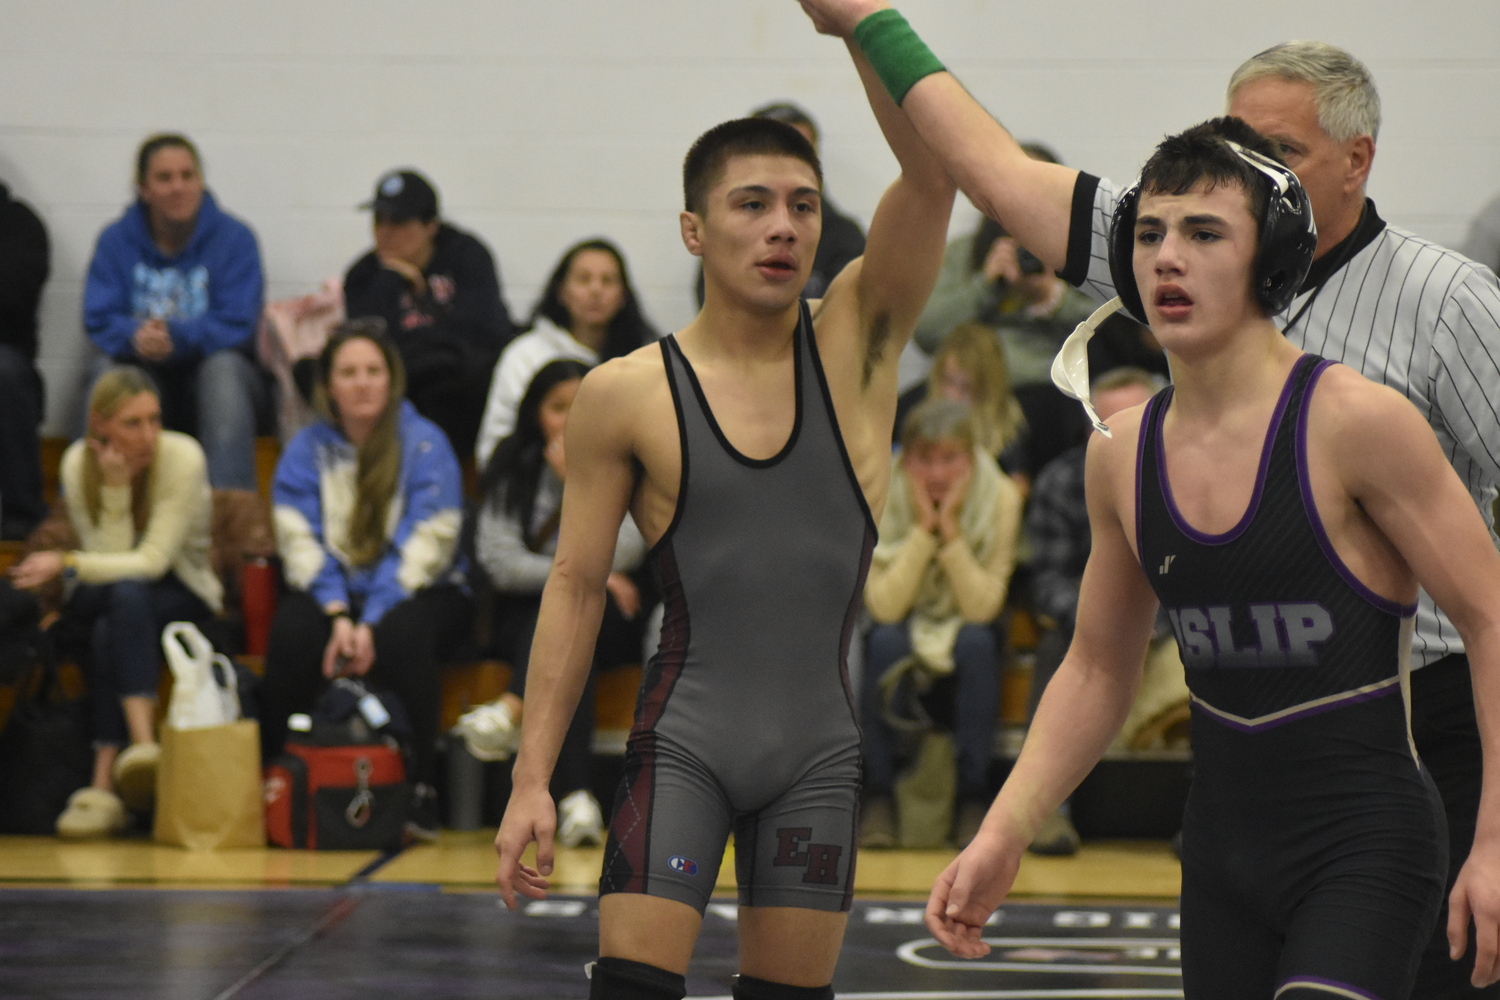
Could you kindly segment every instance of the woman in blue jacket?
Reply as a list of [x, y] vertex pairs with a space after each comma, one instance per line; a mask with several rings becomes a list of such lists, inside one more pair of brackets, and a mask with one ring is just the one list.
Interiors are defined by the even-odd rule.
[[103, 355], [91, 369], [91, 383], [111, 362], [143, 366], [160, 388], [164, 427], [196, 435], [204, 447], [210, 483], [213, 487], [255, 489], [254, 440], [258, 412], [269, 412], [266, 380], [252, 359], [252, 339], [262, 305], [264, 280], [255, 236], [245, 224], [221, 210], [205, 187], [198, 151], [184, 135], [165, 134], [148, 137], [137, 153], [135, 181], [137, 200], [99, 235], [84, 289], [84, 321], [89, 337]]
[[339, 676], [365, 677], [396, 694], [408, 713], [414, 736], [410, 756], [417, 795], [408, 829], [424, 839], [437, 834], [434, 781], [442, 660], [467, 631], [472, 610], [455, 557], [461, 522], [461, 481], [458, 463], [444, 433], [404, 399], [404, 373], [398, 353], [377, 318], [347, 322], [337, 329], [321, 354], [313, 404], [325, 419], [304, 429], [289, 443], [278, 464], [272, 490], [278, 544], [289, 591], [281, 600], [270, 633], [262, 691], [262, 743], [267, 758], [277, 753], [285, 740], [288, 714], [310, 711], [324, 682]]

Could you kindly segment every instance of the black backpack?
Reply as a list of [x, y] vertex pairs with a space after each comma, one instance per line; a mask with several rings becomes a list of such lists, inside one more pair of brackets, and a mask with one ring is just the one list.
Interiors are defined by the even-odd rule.
[[0, 583], [0, 684], [15, 685], [16, 700], [0, 736], [0, 833], [50, 835], [71, 794], [91, 782], [94, 755], [91, 746], [91, 711], [88, 697], [70, 697], [64, 688], [55, 651], [49, 636], [39, 628], [39, 608], [33, 595]]

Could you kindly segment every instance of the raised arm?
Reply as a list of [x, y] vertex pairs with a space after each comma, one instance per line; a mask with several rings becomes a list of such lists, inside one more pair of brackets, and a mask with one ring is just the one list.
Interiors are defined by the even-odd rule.
[[884, 135], [901, 168], [901, 174], [882, 196], [870, 225], [864, 253], [856, 272], [861, 331], [867, 336], [867, 368], [882, 361], [893, 368], [926, 303], [940, 269], [955, 192], [954, 183], [889, 96], [865, 57], [851, 41], [848, 46], [865, 88], [872, 109]]
[[[630, 410], [630, 394], [615, 362], [587, 374], [578, 391], [564, 433], [569, 468], [563, 499], [558, 547], [544, 592], [527, 671], [522, 741], [512, 771], [513, 790], [495, 843], [500, 862], [496, 879], [507, 907], [516, 908], [515, 892], [543, 899], [551, 870], [556, 814], [549, 790], [550, 777], [589, 672], [620, 524], [626, 513], [633, 487], [632, 453], [622, 414]], [[535, 870], [521, 864], [521, 855], [532, 840], [538, 844]]]
[[982, 212], [994, 219], [1053, 270], [1064, 269], [1076, 170], [1030, 159], [1013, 137], [938, 63], [885, 0], [799, 0], [820, 31], [844, 37], [866, 55], [902, 111], [950, 177]]
[[1122, 433], [1109, 440], [1096, 435], [1089, 445], [1087, 476], [1093, 546], [1082, 581], [1077, 628], [1072, 645], [1041, 700], [1019, 759], [990, 809], [976, 838], [938, 878], [928, 902], [926, 924], [941, 944], [960, 957], [980, 957], [989, 950], [980, 937], [986, 920], [1010, 891], [1022, 855], [1042, 822], [1090, 771], [1120, 727], [1133, 701], [1157, 603], [1131, 546], [1119, 510], [1133, 498], [1135, 435]]

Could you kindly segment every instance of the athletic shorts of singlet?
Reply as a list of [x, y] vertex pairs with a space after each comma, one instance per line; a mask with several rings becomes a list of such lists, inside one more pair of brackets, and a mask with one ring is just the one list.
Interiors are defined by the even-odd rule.
[[739, 454], [718, 426], [695, 374], [672, 336], [661, 347], [682, 440], [682, 474], [674, 520], [648, 557], [660, 583], [665, 608], [660, 647], [645, 671], [606, 848], [600, 893], [635, 892], [677, 900], [704, 911], [714, 888], [728, 837], [733, 833], [740, 905], [847, 911], [852, 899], [860, 776], [859, 731], [845, 664], [875, 536], [874, 523], [842, 442], [805, 304], [795, 336], [795, 422], [782, 451], [761, 461]]

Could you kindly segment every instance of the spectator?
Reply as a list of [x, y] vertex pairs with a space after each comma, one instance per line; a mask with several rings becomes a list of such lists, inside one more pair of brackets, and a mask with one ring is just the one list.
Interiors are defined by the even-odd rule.
[[42, 289], [50, 271], [48, 234], [42, 222], [28, 204], [11, 198], [7, 187], [0, 182], [0, 540], [23, 540], [45, 515], [38, 433], [44, 410], [44, 385], [35, 364], [37, 353], [37, 315]]
[[373, 209], [374, 248], [352, 264], [344, 279], [346, 314], [351, 318], [380, 316], [398, 348], [407, 373], [407, 396], [418, 412], [442, 428], [457, 455], [470, 454], [481, 418], [490, 372], [513, 331], [493, 256], [480, 240], [440, 219], [438, 195], [428, 179], [413, 170], [388, 171], [377, 182], [374, 198], [360, 208]]
[[645, 319], [621, 250], [605, 239], [589, 239], [570, 247], [555, 267], [532, 314], [530, 329], [507, 346], [494, 370], [476, 447], [478, 467], [485, 468], [497, 443], [514, 430], [519, 401], [539, 369], [550, 360], [572, 358], [590, 366], [627, 354], [658, 335]]
[[1464, 255], [1486, 266], [1493, 272], [1500, 273], [1500, 196], [1497, 196], [1482, 209], [1472, 222], [1467, 235], [1460, 249]]
[[[576, 360], [564, 359], [547, 362], [531, 381], [522, 399], [516, 430], [500, 442], [484, 475], [476, 535], [478, 561], [501, 596], [495, 620], [512, 670], [509, 691], [496, 701], [467, 713], [456, 727], [474, 756], [487, 760], [503, 759], [513, 752], [523, 705], [526, 671], [544, 587], [555, 557], [566, 466], [562, 439], [568, 411], [588, 366]], [[620, 525], [612, 571], [606, 581], [607, 600], [589, 679], [562, 745], [551, 783], [559, 802], [558, 839], [566, 847], [603, 843], [604, 825], [600, 807], [592, 793], [593, 675], [600, 669], [638, 660], [645, 618], [640, 589], [628, 574], [641, 567], [646, 543], [630, 515]]]
[[[835, 207], [825, 189], [822, 199], [822, 229], [809, 280], [803, 292], [803, 298], [816, 299], [822, 296], [830, 283], [848, 263], [864, 253], [865, 235], [858, 223]], [[809, 114], [796, 104], [785, 102], [774, 102], [754, 110], [749, 117], [778, 121], [790, 125], [803, 135], [818, 154], [820, 137], [818, 127]], [[700, 308], [704, 301], [704, 279], [700, 262], [696, 284], [696, 298]]]
[[[1000, 340], [1011, 388], [1024, 416], [1026, 434], [1006, 456], [1004, 466], [1025, 487], [1049, 461], [1087, 438], [1089, 426], [1081, 410], [1051, 384], [1051, 362], [1067, 336], [1096, 306], [1084, 293], [1068, 285], [993, 220], [983, 216], [973, 234], [950, 241], [944, 257], [943, 273], [917, 327], [916, 343], [936, 355], [948, 333], [964, 323], [984, 324]], [[1128, 364], [1166, 374], [1166, 360], [1147, 329], [1120, 313], [1106, 319], [1089, 344], [1090, 370], [1105, 371]], [[1060, 162], [1049, 148], [1036, 142], [1021, 145], [1031, 159], [1049, 163]]]
[[[137, 201], [99, 235], [84, 287], [84, 322], [91, 340], [109, 360], [145, 367], [160, 389], [163, 426], [196, 435], [205, 450], [210, 484], [219, 488], [256, 489], [254, 441], [259, 417], [270, 415], [268, 381], [252, 360], [253, 335], [263, 300], [263, 272], [255, 237], [246, 225], [221, 210], [204, 185], [201, 159], [195, 146], [181, 134], [159, 134], [145, 140], [136, 158]], [[91, 369], [94, 376], [106, 366], [102, 358]]]
[[884, 717], [880, 679], [910, 656], [932, 677], [953, 676], [954, 733], [958, 752], [956, 841], [963, 846], [975, 835], [991, 798], [987, 781], [998, 702], [997, 640], [991, 625], [1003, 605], [1014, 563], [1022, 506], [1021, 493], [978, 444], [968, 408], [955, 401], [940, 399], [926, 401], [911, 412], [903, 428], [901, 457], [892, 471], [889, 494], [865, 589], [865, 603], [877, 624], [869, 635], [862, 703], [865, 773], [861, 846], [886, 848], [895, 844], [895, 813], [891, 796], [895, 778], [896, 735]]
[[[939, 348], [921, 395], [927, 399], [947, 399], [969, 406], [975, 444], [1008, 472], [1022, 457], [1021, 447], [1026, 425], [1022, 409], [1010, 389], [1009, 369], [1001, 347], [990, 329], [972, 321], [955, 328]], [[906, 410], [921, 400], [917, 393], [910, 393], [902, 401]], [[907, 414], [898, 414], [897, 434], [904, 433]], [[1025, 491], [1029, 481], [1019, 478], [1016, 483]]]
[[459, 466], [445, 436], [404, 398], [404, 372], [397, 349], [375, 318], [345, 323], [334, 332], [321, 355], [313, 405], [324, 419], [302, 430], [289, 443], [278, 464], [272, 490], [278, 544], [290, 590], [281, 599], [271, 628], [261, 692], [263, 750], [268, 759], [284, 744], [289, 714], [311, 710], [323, 681], [340, 676], [367, 677], [394, 692], [407, 710], [414, 736], [410, 757], [415, 796], [407, 831], [422, 840], [436, 837], [435, 756], [440, 704], [440, 663], [467, 631], [472, 608], [454, 560], [462, 513]]
[[[917, 325], [914, 339], [918, 346], [929, 354], [935, 353], [948, 333], [962, 322], [978, 322], [995, 327], [1001, 303], [1008, 293], [1008, 283], [1016, 273], [1013, 248], [1007, 260], [1004, 249], [996, 250], [996, 242], [1006, 234], [998, 222], [982, 215], [973, 232], [953, 239], [947, 244], [938, 281]], [[1061, 162], [1052, 150], [1042, 143], [1026, 143], [1021, 145], [1030, 158], [1050, 163]]]
[[154, 733], [162, 629], [172, 620], [207, 621], [222, 607], [222, 587], [209, 562], [211, 500], [203, 450], [190, 436], [162, 429], [159, 395], [149, 377], [137, 367], [118, 367], [96, 380], [89, 401], [89, 434], [64, 452], [60, 473], [68, 514], [81, 545], [79, 551], [38, 551], [29, 556], [10, 573], [16, 587], [37, 588], [56, 577], [77, 582], [62, 613], [91, 629], [90, 686], [94, 707], [95, 767], [92, 785], [74, 793], [57, 821], [57, 833], [66, 837], [108, 836], [126, 825], [126, 810], [148, 809], [153, 801], [159, 749]]
[[[1082, 575], [1092, 546], [1084, 487], [1086, 443], [1079, 443], [1050, 462], [1038, 477], [1025, 514], [1024, 537], [1030, 553], [1032, 600], [1043, 628], [1035, 655], [1028, 718], [1034, 713], [1042, 693], [1072, 641]], [[1164, 383], [1158, 376], [1139, 368], [1121, 368], [1097, 378], [1090, 392], [1098, 415], [1105, 421], [1120, 411], [1145, 403]], [[1041, 855], [1073, 855], [1081, 843], [1070, 816], [1067, 802], [1041, 825], [1029, 849]], [[1168, 628], [1158, 628], [1152, 643], [1152, 653], [1165, 645], [1176, 646]], [[1181, 660], [1176, 660], [1177, 675], [1182, 674]]]

